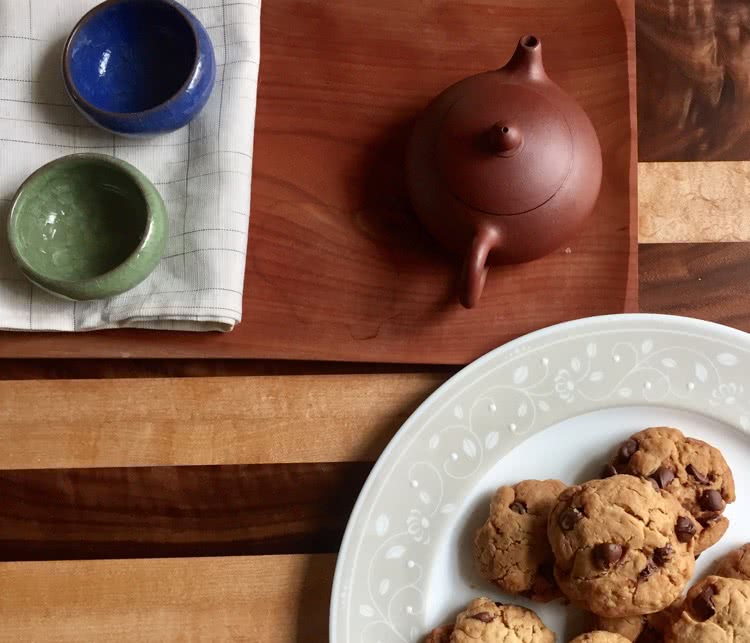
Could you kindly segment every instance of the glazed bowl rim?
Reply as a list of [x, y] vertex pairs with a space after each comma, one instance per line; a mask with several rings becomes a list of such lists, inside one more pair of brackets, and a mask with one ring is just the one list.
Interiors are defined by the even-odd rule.
[[[8, 220], [8, 241], [13, 259], [28, 277], [44, 287], [57, 292], [58, 287], [62, 289], [58, 294], [68, 296], [64, 291], [67, 286], [74, 286], [78, 289], [86, 290], [90, 288], [95, 289], [97, 282], [108, 278], [137, 263], [138, 256], [152, 241], [150, 231], [154, 225], [156, 213], [149, 199], [149, 190], [157, 191], [152, 182], [135, 167], [123, 160], [96, 153], [77, 153], [60, 157], [38, 168], [25, 179], [16, 192], [12, 200]], [[31, 183], [54, 168], [80, 161], [90, 161], [105, 165], [126, 176], [134, 183], [145, 204], [145, 219], [142, 227], [141, 238], [136, 247], [119, 263], [107, 271], [95, 276], [82, 279], [64, 279], [51, 276], [40, 271], [23, 256], [18, 247], [16, 235], [20, 213], [19, 201]]]
[[[91, 9], [79, 19], [66, 40], [62, 53], [62, 71], [67, 91], [74, 102], [84, 107], [85, 111], [105, 116], [132, 119], [160, 112], [176, 101], [185, 94], [200, 65], [200, 40], [198, 32], [188, 9], [175, 0], [105, 0]], [[185, 80], [175, 92], [167, 99], [147, 109], [133, 112], [125, 112], [106, 110], [98, 107], [82, 96], [76, 86], [70, 67], [70, 48], [84, 26], [98, 14], [116, 5], [135, 2], [168, 6], [176, 11], [188, 26], [192, 34], [195, 47], [195, 55], [189, 72]]]

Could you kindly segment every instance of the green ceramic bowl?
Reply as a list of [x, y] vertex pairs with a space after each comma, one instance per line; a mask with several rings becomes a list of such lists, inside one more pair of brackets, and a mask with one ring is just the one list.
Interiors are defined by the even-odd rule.
[[168, 219], [163, 200], [154, 185], [137, 169], [124, 161], [97, 154], [75, 154], [60, 158], [38, 169], [20, 187], [14, 198], [8, 224], [10, 248], [17, 263], [29, 279], [49, 292], [73, 300], [103, 299], [123, 293], [143, 281], [157, 266], [165, 249], [168, 232]]

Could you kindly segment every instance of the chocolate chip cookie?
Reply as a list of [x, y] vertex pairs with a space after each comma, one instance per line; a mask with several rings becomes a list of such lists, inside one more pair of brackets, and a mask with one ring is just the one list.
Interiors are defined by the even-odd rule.
[[637, 433], [621, 444], [613, 458], [605, 469], [604, 476], [624, 473], [639, 476], [649, 480], [657, 488], [666, 490], [675, 495], [684, 508], [691, 513], [697, 524], [696, 554], [700, 553], [718, 541], [727, 530], [730, 521], [722, 515], [727, 504], [735, 501], [735, 486], [731, 471], [720, 451], [703, 441], [687, 437], [677, 429], [665, 427], [654, 427]]
[[714, 570], [714, 575], [743, 580], [750, 581], [750, 542], [732, 551], [718, 560]]
[[624, 637], [614, 633], [603, 631], [595, 631], [593, 632], [585, 633], [573, 639], [570, 643], [628, 643], [628, 639], [624, 638]]
[[446, 625], [436, 628], [425, 638], [424, 643], [450, 643], [450, 637], [454, 630], [454, 624]]
[[553, 575], [553, 554], [547, 538], [547, 518], [559, 495], [567, 486], [558, 480], [527, 480], [512, 486], [501, 486], [492, 497], [489, 518], [477, 532], [474, 543], [474, 550], [480, 575], [498, 586], [504, 592], [523, 595], [533, 600], [545, 602], [561, 596]]
[[674, 604], [665, 610], [653, 614], [616, 618], [597, 617], [596, 626], [602, 630], [615, 633], [634, 643], [663, 643], [665, 639], [665, 633], [672, 620], [677, 615], [682, 602], [681, 599], [677, 599]]
[[555, 635], [548, 629], [534, 612], [522, 607], [496, 603], [486, 598], [478, 598], [471, 602], [465, 610], [459, 614], [448, 639], [432, 638], [434, 631], [427, 639], [427, 643], [555, 643]]
[[694, 538], [697, 528], [689, 514], [671, 494], [657, 489], [644, 479], [628, 475], [617, 475], [568, 488], [560, 496], [548, 519], [548, 535], [555, 558], [555, 576], [562, 591], [570, 600], [599, 616], [620, 617], [657, 612], [667, 607], [680, 595], [694, 568]]
[[750, 641], [750, 581], [714, 576], [708, 576], [689, 590], [681, 615], [674, 622], [668, 631], [666, 640], [670, 643], [740, 643]]

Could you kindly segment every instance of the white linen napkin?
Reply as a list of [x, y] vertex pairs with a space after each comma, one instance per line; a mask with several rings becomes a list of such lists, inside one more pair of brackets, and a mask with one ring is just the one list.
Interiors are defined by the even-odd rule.
[[[216, 84], [206, 109], [190, 125], [168, 135], [145, 140], [116, 137], [97, 128], [82, 117], [67, 99], [60, 71], [62, 46], [80, 16], [97, 4], [97, 0], [1, 0], [0, 5], [0, 261], [0, 329], [30, 331], [83, 331], [116, 327], [192, 330], [231, 330], [241, 319], [249, 212], [253, 138], [260, 51], [260, 0], [183, 0], [183, 4], [202, 21], [213, 40], [218, 68]], [[135, 165], [157, 186], [166, 203], [170, 219], [169, 241], [162, 261], [152, 275], [135, 289], [113, 299], [90, 302], [72, 302], [54, 297], [27, 282], [13, 262], [7, 244], [6, 221], [11, 199], [22, 181], [37, 168], [59, 156], [88, 151], [113, 155]]]

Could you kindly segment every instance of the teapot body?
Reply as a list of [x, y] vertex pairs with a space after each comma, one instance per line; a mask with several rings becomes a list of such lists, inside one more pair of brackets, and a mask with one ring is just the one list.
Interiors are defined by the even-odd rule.
[[602, 175], [601, 151], [595, 129], [581, 107], [546, 76], [541, 65], [541, 45], [535, 37], [524, 37], [510, 62], [503, 69], [481, 73], [454, 84], [434, 99], [415, 124], [407, 151], [406, 170], [411, 202], [418, 217], [435, 239], [454, 254], [465, 257], [460, 298], [465, 307], [473, 307], [480, 297], [489, 264], [522, 263], [545, 256], [563, 244], [592, 212], [599, 193]]

